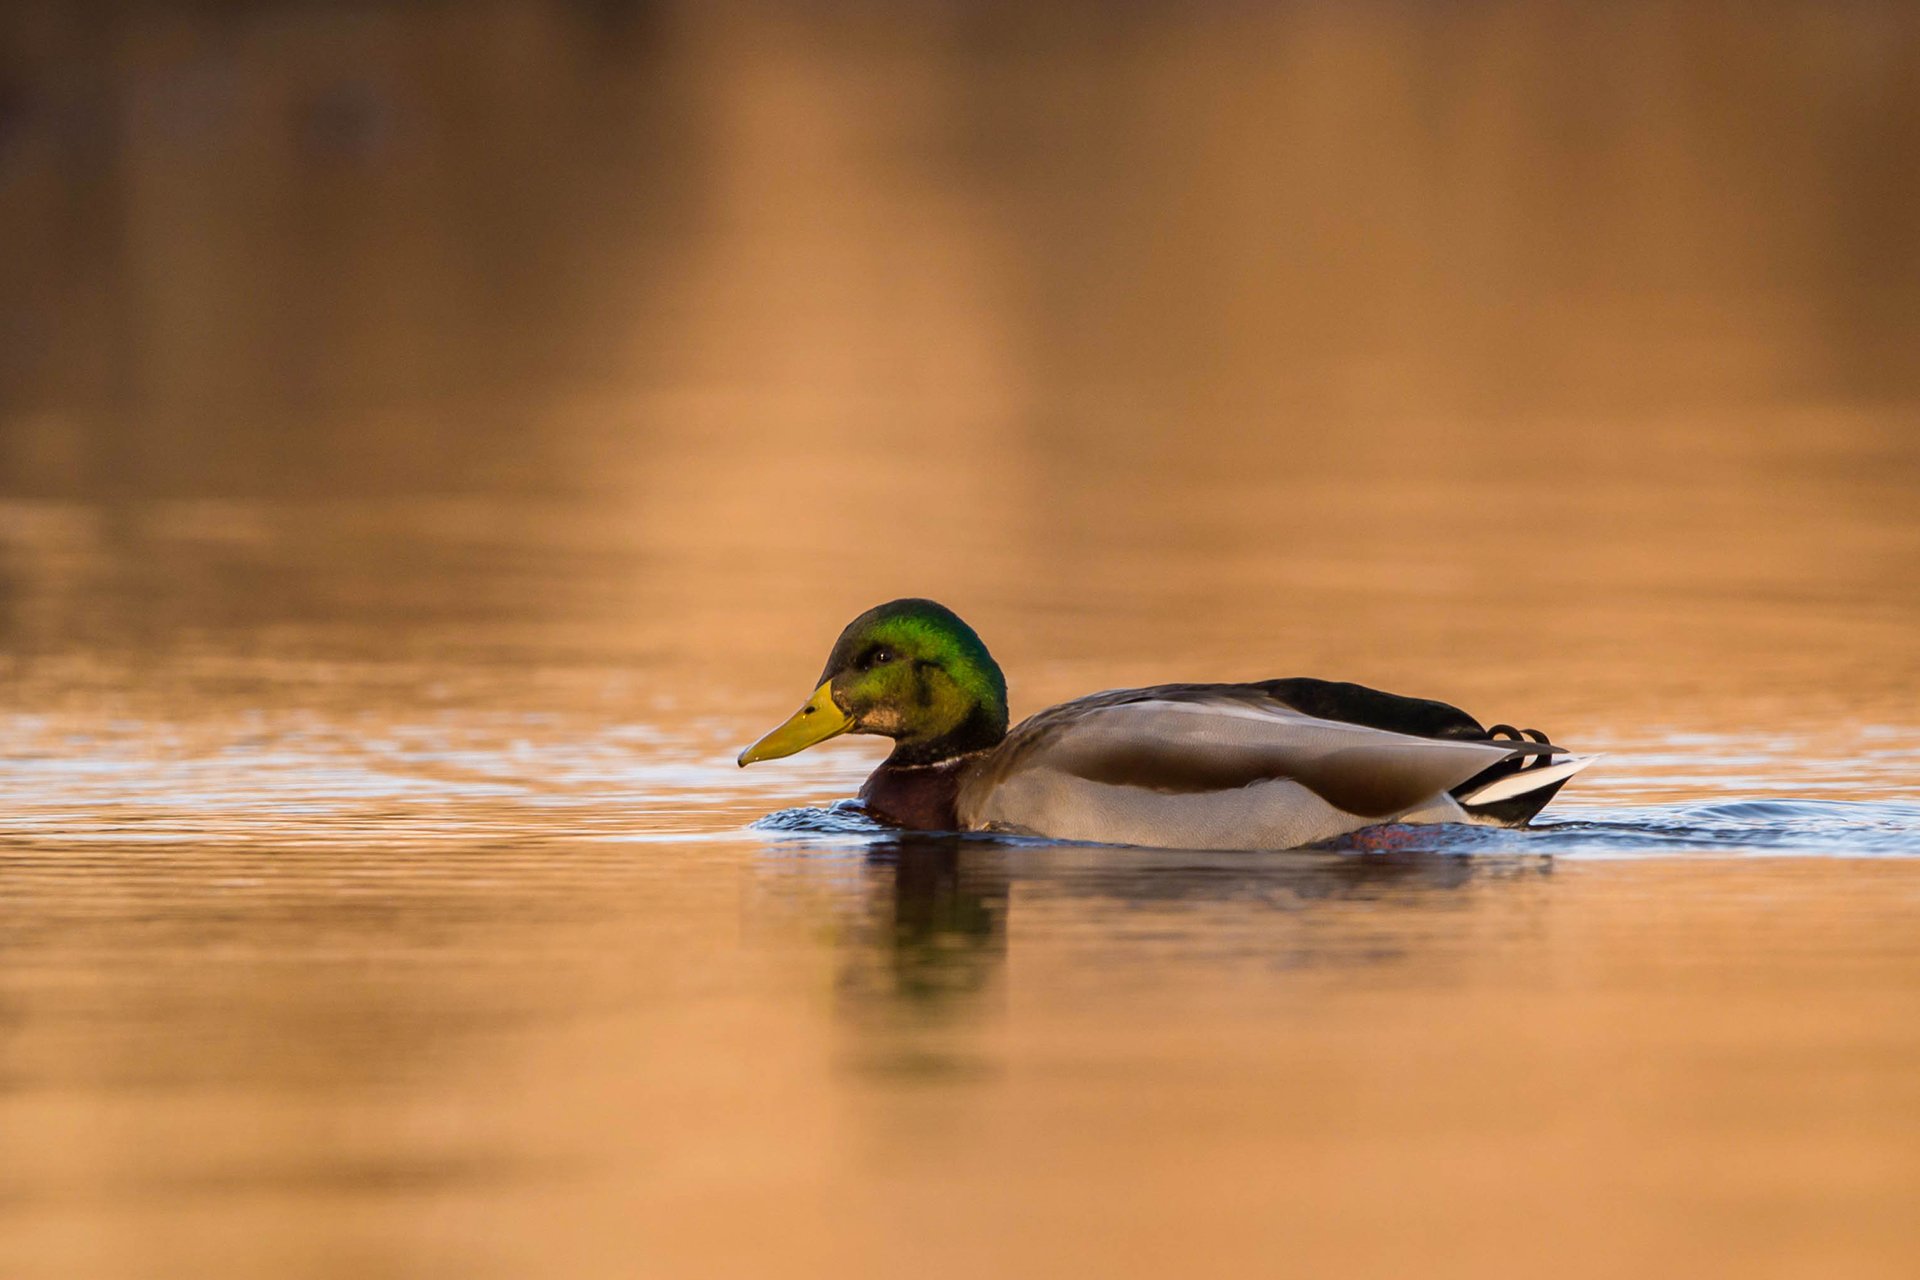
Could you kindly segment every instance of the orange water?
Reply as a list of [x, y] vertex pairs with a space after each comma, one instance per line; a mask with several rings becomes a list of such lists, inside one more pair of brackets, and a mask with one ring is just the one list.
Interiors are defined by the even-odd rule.
[[[1770, 6], [1749, 16], [1659, 5], [1245, 10], [1076, 17], [664, 12], [522, 1], [457, 21], [436, 10], [126, 12], [100, 29], [27, 5], [0, 154], [0, 286], [0, 665], [0, 1275], [38, 1276], [1517, 1275], [1911, 1276], [1920, 1260], [1920, 368], [1916, 364], [1913, 17], [1900, 5]], [[976, 624], [1010, 675], [1016, 715], [1104, 686], [1315, 674], [1439, 698], [1607, 755], [1526, 834], [1426, 832], [1376, 853], [1212, 855], [890, 839], [823, 805], [854, 790], [879, 750], [855, 740], [740, 772], [732, 753], [800, 703], [845, 620], [901, 593], [940, 597]]]

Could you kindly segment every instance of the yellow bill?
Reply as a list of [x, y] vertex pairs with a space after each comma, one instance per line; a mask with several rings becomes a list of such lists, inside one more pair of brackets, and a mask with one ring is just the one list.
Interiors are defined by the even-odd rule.
[[849, 730], [853, 722], [833, 703], [830, 681], [822, 684], [813, 694], [806, 705], [788, 720], [745, 749], [738, 757], [738, 764], [743, 767], [752, 763], [789, 756]]

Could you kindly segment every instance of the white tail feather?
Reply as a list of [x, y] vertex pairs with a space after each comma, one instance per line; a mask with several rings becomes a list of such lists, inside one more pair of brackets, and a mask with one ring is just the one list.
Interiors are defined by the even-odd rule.
[[1596, 755], [1565, 757], [1550, 765], [1525, 769], [1495, 780], [1458, 799], [1462, 806], [1479, 806], [1509, 799], [1564, 780], [1585, 769], [1602, 756]]

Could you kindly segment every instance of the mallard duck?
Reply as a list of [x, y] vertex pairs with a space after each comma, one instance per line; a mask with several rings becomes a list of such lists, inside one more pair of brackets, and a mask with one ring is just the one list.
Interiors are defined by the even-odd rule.
[[907, 829], [1004, 832], [1073, 841], [1189, 849], [1278, 849], [1311, 844], [1383, 823], [1474, 823], [1523, 826], [1593, 757], [1574, 757], [1538, 732], [1482, 724], [1454, 706], [1344, 683], [1297, 677], [1238, 684], [1173, 684], [1098, 693], [1044, 709], [1010, 730], [1004, 674], [976, 632], [950, 609], [927, 599], [901, 599], [867, 610], [846, 627], [831, 650], [816, 691], [796, 714], [740, 753], [739, 765], [785, 757], [849, 731], [891, 738], [895, 748], [864, 784], [859, 797], [874, 818]]

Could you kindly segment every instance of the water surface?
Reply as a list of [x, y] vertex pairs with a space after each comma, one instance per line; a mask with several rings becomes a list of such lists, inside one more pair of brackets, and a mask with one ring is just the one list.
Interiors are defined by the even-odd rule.
[[[1751, 692], [1761, 673], [1724, 662], [1674, 689], [1697, 633], [1631, 657], [1606, 633], [1561, 658], [1508, 662], [1310, 592], [1276, 604], [1222, 589], [1202, 616], [1173, 601], [1218, 571], [1205, 553], [1105, 613], [1070, 598], [1027, 608], [1017, 562], [1002, 593], [953, 591], [1008, 660], [1018, 705], [1132, 679], [1324, 670], [1451, 696], [1609, 754], [1533, 831], [1405, 830], [1324, 852], [1210, 855], [891, 835], [826, 802], [852, 792], [877, 751], [853, 741], [742, 772], [732, 752], [802, 697], [843, 613], [867, 601], [829, 574], [801, 607], [734, 580], [649, 567], [617, 538], [618, 509], [563, 514], [509, 501], [474, 511], [133, 503], [112, 518], [83, 503], [12, 505], [17, 652], [0, 781], [10, 823], [1, 851], [0, 1250], [8, 1275], [593, 1275], [1250, 1270], [1281, 1254], [1333, 1270], [1609, 1274], [1672, 1262], [1719, 1275], [1903, 1274], [1918, 1248], [1910, 1211], [1920, 1175], [1920, 805], [1911, 786], [1920, 737], [1905, 704], [1828, 684], [1822, 647], [1792, 658], [1809, 691], [1797, 700]], [[1558, 621], [1550, 604], [1464, 610], [1505, 655], [1528, 652]], [[1503, 556], [1506, 532], [1459, 524], [1445, 554]], [[627, 596], [677, 595], [677, 609], [628, 611]], [[1657, 635], [1642, 605], [1611, 616]]]

